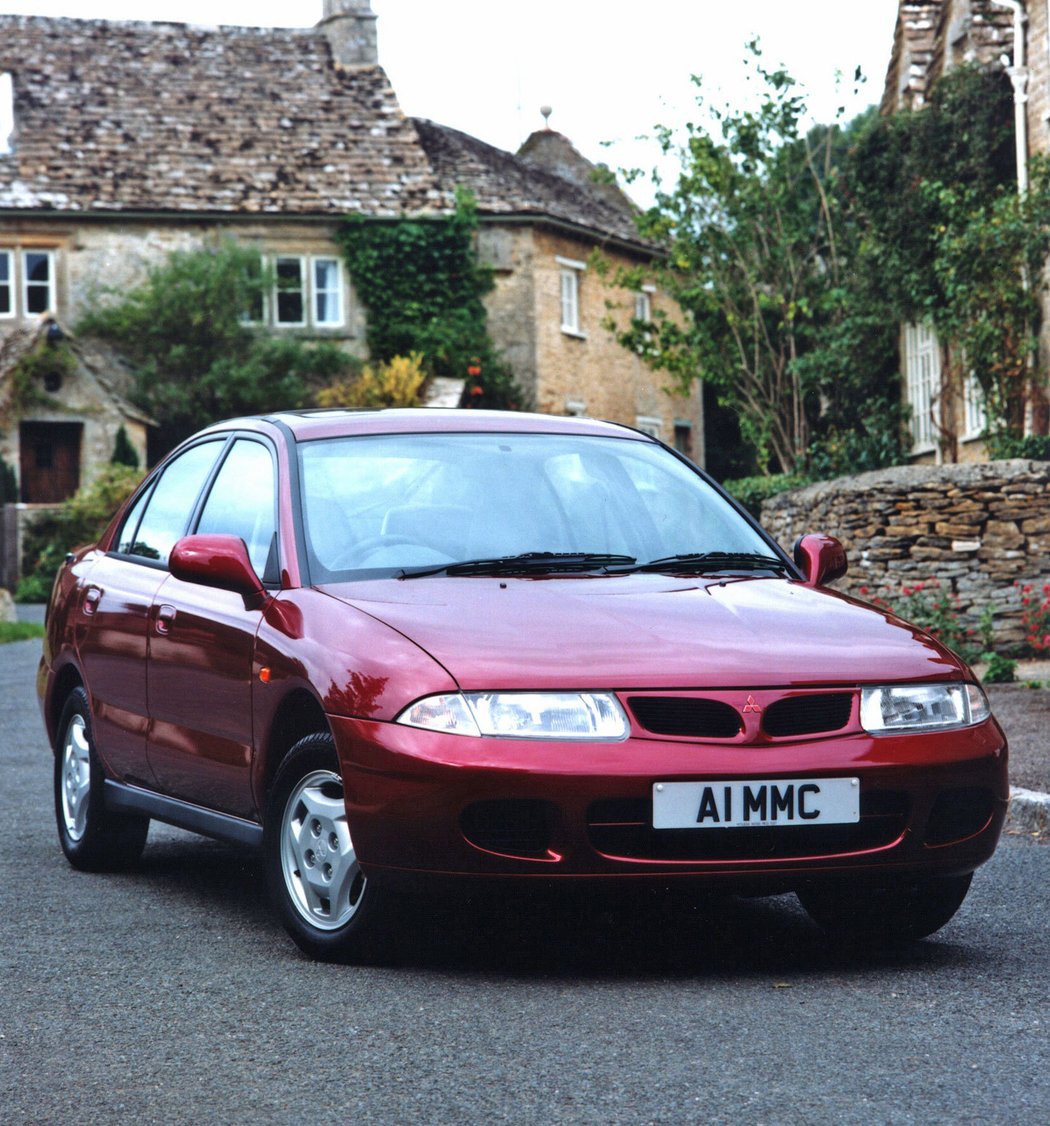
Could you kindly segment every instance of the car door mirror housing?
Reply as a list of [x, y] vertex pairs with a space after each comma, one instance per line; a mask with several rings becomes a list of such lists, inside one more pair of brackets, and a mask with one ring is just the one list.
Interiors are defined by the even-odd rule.
[[247, 609], [259, 608], [265, 600], [266, 591], [251, 564], [246, 546], [241, 538], [229, 535], [213, 534], [183, 536], [174, 546], [169, 557], [169, 568], [173, 576], [183, 581], [233, 592], [242, 595]]
[[847, 574], [848, 562], [845, 549], [838, 539], [829, 535], [809, 534], [801, 537], [796, 541], [793, 551], [794, 562], [802, 573], [806, 586], [815, 587], [827, 585]]

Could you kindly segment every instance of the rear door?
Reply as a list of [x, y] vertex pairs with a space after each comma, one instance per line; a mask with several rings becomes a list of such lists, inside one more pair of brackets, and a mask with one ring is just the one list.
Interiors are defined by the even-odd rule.
[[225, 444], [225, 439], [199, 443], [173, 459], [141, 492], [125, 518], [111, 552], [97, 561], [88, 573], [79, 594], [77, 648], [91, 698], [93, 729], [98, 750], [114, 775], [131, 783], [153, 784], [146, 757], [146, 734], [148, 721], [147, 664], [150, 624], [156, 594], [167, 577], [166, 563], [169, 549], [185, 531], [195, 510], [197, 499]]

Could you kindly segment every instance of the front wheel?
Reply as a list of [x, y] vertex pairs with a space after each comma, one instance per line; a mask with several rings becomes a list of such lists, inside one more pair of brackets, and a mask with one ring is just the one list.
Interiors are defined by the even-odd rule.
[[88, 697], [84, 689], [78, 687], [71, 694], [64, 707], [59, 724], [54, 766], [54, 798], [56, 819], [61, 846], [69, 862], [79, 870], [102, 871], [128, 867], [140, 858], [146, 841], [149, 825], [148, 817], [116, 813], [106, 808], [104, 794], [104, 774], [95, 749], [92, 735]]
[[972, 872], [962, 876], [914, 878], [901, 878], [874, 886], [864, 884], [815, 886], [799, 889], [796, 894], [807, 913], [831, 938], [869, 944], [883, 944], [921, 939], [940, 929], [956, 914], [964, 900], [972, 880]]
[[271, 790], [264, 827], [265, 870], [272, 900], [287, 931], [302, 950], [318, 960], [363, 960], [377, 953], [381, 928], [379, 894], [365, 876], [358, 861], [345, 808], [343, 786], [333, 740], [329, 734], [315, 734], [298, 741], [280, 765]]

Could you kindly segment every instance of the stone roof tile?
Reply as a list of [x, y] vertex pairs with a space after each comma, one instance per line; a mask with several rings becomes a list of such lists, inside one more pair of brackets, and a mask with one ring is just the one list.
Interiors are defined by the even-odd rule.
[[360, 211], [381, 216], [447, 208], [410, 122], [405, 118], [384, 71], [378, 66], [343, 68], [333, 61], [327, 39], [317, 29], [203, 28], [188, 25], [0, 16], [0, 69], [13, 75], [16, 130], [13, 153], [0, 157], [0, 207], [72, 211], [149, 209], [162, 211], [327, 214]]
[[472, 191], [481, 214], [549, 217], [593, 232], [598, 238], [611, 237], [651, 250], [640, 236], [635, 221], [636, 208], [620, 190], [597, 179], [590, 183], [579, 171], [587, 163], [561, 136], [557, 139], [579, 159], [572, 160], [572, 175], [556, 173], [525, 155], [506, 152], [457, 130], [421, 118], [413, 120], [441, 188], [451, 194], [459, 185]]

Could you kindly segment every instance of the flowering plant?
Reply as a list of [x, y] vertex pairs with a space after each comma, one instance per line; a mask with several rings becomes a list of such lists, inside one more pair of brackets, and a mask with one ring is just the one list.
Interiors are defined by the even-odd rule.
[[1037, 592], [1032, 583], [1016, 584], [1020, 591], [1022, 611], [1021, 618], [1026, 643], [1036, 652], [1050, 652], [1050, 582], [1042, 584], [1041, 591]]

